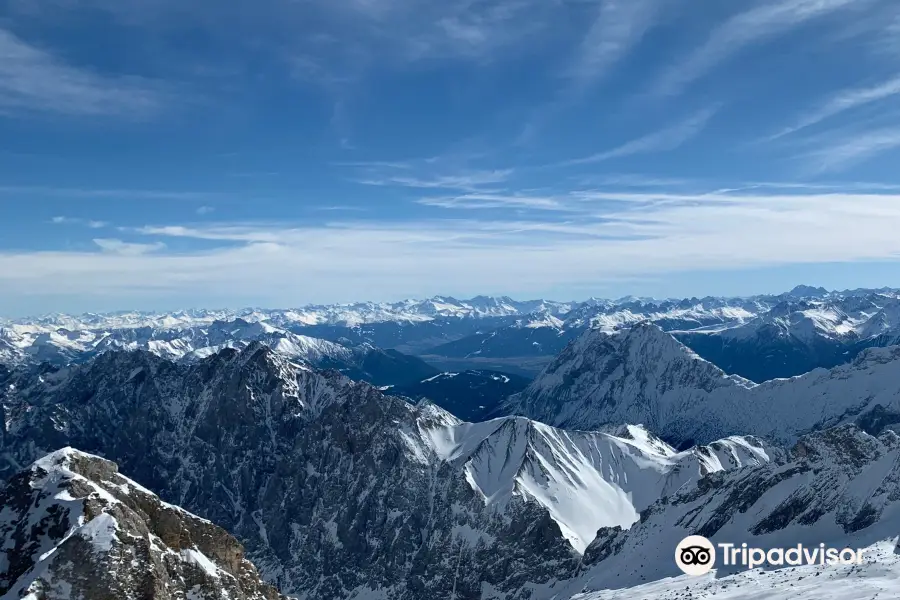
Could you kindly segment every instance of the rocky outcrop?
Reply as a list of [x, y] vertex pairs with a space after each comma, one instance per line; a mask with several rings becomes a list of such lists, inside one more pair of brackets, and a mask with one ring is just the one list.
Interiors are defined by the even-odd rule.
[[52, 600], [62, 598], [161, 600], [191, 599], [202, 600], [278, 600], [286, 598], [261, 580], [253, 564], [244, 557], [244, 549], [232, 536], [214, 524], [164, 502], [134, 482], [119, 474], [116, 463], [66, 447], [41, 459], [11, 479], [0, 493], [0, 593], [5, 598], [26, 598], [30, 600]]

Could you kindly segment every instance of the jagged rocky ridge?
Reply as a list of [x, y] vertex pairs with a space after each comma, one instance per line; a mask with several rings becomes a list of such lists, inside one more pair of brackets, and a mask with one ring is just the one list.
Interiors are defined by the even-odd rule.
[[12, 477], [0, 493], [0, 595], [5, 599], [52, 600], [66, 598], [160, 600], [164, 599], [219, 600], [279, 600], [285, 597], [261, 580], [255, 568], [244, 556], [243, 548], [233, 537], [214, 524], [160, 501], [154, 494], [119, 474], [115, 463], [67, 447], [43, 457], [22, 472]]
[[257, 343], [241, 351], [228, 349], [194, 364], [173, 363], [146, 352], [108, 353], [83, 366], [11, 372], [0, 385], [4, 423], [0, 472], [7, 476], [46, 451], [70, 445], [108, 457], [161, 497], [222, 525], [242, 541], [265, 579], [302, 599], [363, 598], [369, 591], [412, 600], [439, 598], [526, 598], [536, 584], [569, 576], [581, 561], [580, 554], [599, 526], [628, 525], [661, 494], [674, 492], [706, 472], [768, 461], [774, 452], [753, 439], [735, 438], [680, 454], [639, 427], [626, 428], [614, 434], [565, 432], [517, 417], [476, 424], [463, 423], [432, 404], [414, 405], [332, 372], [320, 372], [290, 361]]
[[509, 414], [518, 414], [559, 427], [571, 429], [595, 429], [620, 423], [641, 423], [676, 445], [702, 443], [746, 431], [782, 443], [790, 443], [802, 433], [853, 421], [874, 432], [900, 421], [900, 347], [868, 349], [848, 364], [829, 370], [819, 369], [792, 379], [773, 380], [760, 385], [726, 373], [704, 360], [655, 325], [645, 323], [613, 334], [590, 330], [566, 348], [525, 391], [510, 397], [500, 410]]
[[[695, 485], [659, 500], [642, 513], [640, 521], [627, 531], [617, 527], [601, 529], [585, 553], [580, 575], [556, 588], [562, 599], [576, 592], [615, 588], [624, 588], [681, 574], [672, 558], [675, 546], [687, 535], [703, 535], [715, 544], [726, 543], [761, 548], [793, 547], [800, 543], [808, 547], [861, 548], [876, 546], [870, 554], [872, 561], [879, 545], [886, 540], [892, 550], [900, 532], [900, 437], [889, 430], [876, 438], [849, 424], [802, 437], [785, 460], [736, 471], [711, 473]], [[718, 578], [740, 570], [717, 562]], [[727, 579], [723, 579], [714, 596], [726, 597]], [[882, 565], [886, 569], [892, 563], [894, 581], [900, 568], [895, 559]], [[667, 587], [660, 584], [646, 587], [663, 592]], [[821, 576], [823, 570], [812, 568], [809, 576]], [[748, 577], [740, 574], [730, 582], [737, 584]], [[592, 599], [607, 598], [607, 593], [585, 596]], [[671, 588], [684, 589], [697, 587], [672, 584]], [[632, 598], [624, 591], [621, 597]]]

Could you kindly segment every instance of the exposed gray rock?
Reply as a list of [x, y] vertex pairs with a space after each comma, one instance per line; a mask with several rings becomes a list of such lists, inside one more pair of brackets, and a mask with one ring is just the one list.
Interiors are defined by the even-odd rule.
[[39, 460], [23, 472], [11, 478], [0, 494], [0, 594], [5, 599], [51, 600], [77, 598], [96, 600], [118, 600], [126, 597], [136, 600], [279, 600], [285, 597], [261, 580], [254, 566], [245, 558], [243, 547], [220, 527], [176, 507], [161, 502], [158, 497], [118, 473], [116, 463], [66, 447]]

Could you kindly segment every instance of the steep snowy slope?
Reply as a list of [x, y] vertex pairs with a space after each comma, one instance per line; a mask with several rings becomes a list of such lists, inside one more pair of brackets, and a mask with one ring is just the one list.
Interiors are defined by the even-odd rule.
[[596, 429], [613, 423], [641, 423], [675, 444], [700, 443], [747, 431], [780, 442], [789, 442], [806, 431], [847, 422], [858, 422], [874, 431], [900, 421], [900, 346], [867, 350], [851, 363], [828, 371], [820, 369], [792, 379], [769, 381], [759, 385], [724, 373], [721, 369], [702, 359], [653, 324], [642, 324], [613, 335], [591, 330], [570, 345], [525, 391], [509, 398], [501, 409], [507, 414], [519, 414], [551, 425], [572, 429]]
[[[583, 571], [580, 577], [567, 584], [569, 588], [595, 590], [626, 587], [681, 574], [673, 559], [675, 546], [687, 535], [701, 535], [716, 543], [744, 544], [765, 550], [802, 544], [807, 547], [864, 548], [888, 539], [895, 540], [900, 526], [900, 437], [889, 431], [876, 439], [850, 425], [803, 437], [793, 451], [789, 460], [781, 464], [770, 463], [738, 471], [713, 473], [699, 482], [655, 503], [641, 515], [640, 522], [627, 531], [616, 528], [602, 529], [585, 553]], [[717, 574], [721, 576], [742, 570], [717, 560]], [[669, 581], [659, 583], [660, 590], [676, 583]]]
[[563, 431], [523, 418], [511, 417], [476, 424], [466, 423], [424, 430], [440, 458], [462, 465], [468, 482], [483, 496], [486, 504], [502, 509], [516, 497], [532, 500], [545, 507], [567, 540], [581, 553], [593, 539], [599, 527], [617, 526], [628, 527], [637, 520], [640, 512], [661, 496], [672, 493], [706, 473], [768, 462], [773, 451], [752, 438], [732, 438], [679, 453], [641, 427], [622, 427], [620, 437], [601, 433]]
[[581, 561], [577, 550], [587, 545], [597, 527], [629, 523], [664, 490], [672, 491], [708, 471], [765, 461], [771, 453], [751, 439], [727, 440], [707, 448], [679, 454], [637, 427], [615, 435], [566, 433], [513, 417], [475, 425], [462, 422], [430, 403], [416, 406], [330, 372], [319, 372], [295, 363], [257, 343], [242, 351], [226, 350], [194, 364], [174, 363], [145, 352], [106, 353], [85, 366], [11, 373], [0, 388], [4, 428], [0, 443], [0, 473], [10, 473], [49, 449], [70, 445], [106, 455], [163, 498], [219, 523], [241, 540], [264, 577], [286, 592], [311, 600], [342, 600], [370, 592], [416, 600], [450, 597], [480, 598], [483, 588], [518, 599], [529, 582], [543, 582], [569, 576]]
[[0, 595], [4, 599], [50, 600], [76, 598], [98, 600], [177, 598], [252, 600], [274, 600], [284, 598], [273, 588], [261, 581], [255, 567], [245, 559], [241, 545], [222, 529], [179, 508], [163, 503], [154, 495], [118, 473], [115, 463], [68, 448], [47, 455], [10, 480], [0, 494]]

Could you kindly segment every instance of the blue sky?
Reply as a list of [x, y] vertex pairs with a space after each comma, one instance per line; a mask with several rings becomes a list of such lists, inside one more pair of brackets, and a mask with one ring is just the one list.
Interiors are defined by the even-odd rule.
[[590, 296], [744, 294], [781, 291], [801, 282], [835, 288], [900, 285], [900, 4], [893, 0], [767, 0], [739, 2], [636, 0], [208, 0], [0, 0], [0, 287], [0, 314], [254, 305], [276, 306], [478, 293], [566, 299]]

